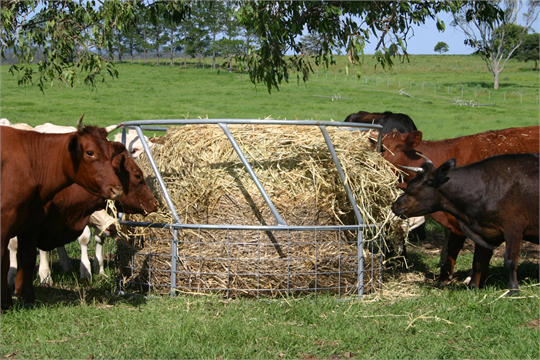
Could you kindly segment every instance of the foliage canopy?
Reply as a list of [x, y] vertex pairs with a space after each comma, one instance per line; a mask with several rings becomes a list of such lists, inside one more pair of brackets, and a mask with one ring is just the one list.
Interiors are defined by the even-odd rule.
[[[243, 54], [236, 57], [247, 62], [251, 81], [255, 84], [262, 83], [269, 90], [278, 89], [283, 80], [288, 81], [292, 71], [298, 72], [297, 82], [301, 78], [305, 81], [313, 70], [312, 64], [327, 66], [334, 62], [332, 52], [345, 47], [351, 64], [357, 65], [362, 64], [365, 42], [377, 41], [375, 56], [379, 64], [384, 68], [392, 66], [396, 56], [402, 61], [408, 60], [407, 39], [412, 33], [411, 26], [425, 23], [427, 19], [437, 19], [437, 29], [444, 30], [445, 24], [436, 17], [439, 12], [456, 12], [466, 4], [469, 11], [488, 22], [497, 17], [499, 13], [496, 3], [479, 1], [475, 2], [447, 1], [426, 2], [422, 1], [348, 1], [344, 2], [324, 1], [269, 1], [237, 0], [230, 4], [240, 26], [257, 39], [256, 46], [252, 46]], [[18, 84], [37, 84], [43, 91], [44, 83], [57, 81], [74, 87], [77, 69], [88, 85], [95, 86], [98, 78], [104, 81], [106, 74], [116, 78], [119, 72], [101, 54], [101, 49], [111, 49], [114, 45], [114, 32], [128, 29], [144, 17], [154, 24], [166, 20], [181, 24], [186, 22], [191, 12], [200, 2], [193, 1], [111, 0], [107, 1], [95, 0], [29, 1], [12, 0], [1, 2], [2, 59], [10, 52], [20, 61], [11, 68], [11, 73], [19, 73]], [[321, 40], [316, 54], [310, 55], [302, 51], [303, 46], [300, 38], [305, 30]], [[37, 69], [30, 65], [38, 53], [43, 53], [43, 59], [37, 61]]]

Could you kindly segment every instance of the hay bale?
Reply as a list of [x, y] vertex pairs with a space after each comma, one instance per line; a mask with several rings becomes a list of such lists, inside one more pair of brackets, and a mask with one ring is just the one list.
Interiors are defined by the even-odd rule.
[[[340, 287], [354, 291], [357, 280], [358, 257], [355, 231], [328, 231], [311, 232], [196, 230], [185, 229], [178, 232], [177, 286], [188, 291], [218, 290], [225, 289], [229, 293], [249, 294], [248, 289], [264, 290], [271, 295], [282, 292], [286, 281], [288, 290], [302, 291], [317, 288], [336, 289]], [[153, 155], [181, 221], [185, 224], [246, 225], [278, 225], [275, 219], [221, 128], [217, 125], [190, 125], [169, 128], [159, 147], [154, 148]], [[356, 225], [356, 219], [329, 151], [319, 128], [310, 126], [266, 125], [229, 125], [230, 129], [263, 186], [287, 225]], [[374, 229], [366, 228], [363, 235], [367, 245], [381, 235], [387, 240], [402, 237], [400, 223], [394, 220], [390, 207], [397, 194], [395, 168], [374, 151], [365, 132], [353, 132], [339, 128], [327, 127], [336, 151], [365, 223], [376, 225]], [[172, 235], [168, 229], [131, 227], [130, 243], [119, 243], [123, 257], [118, 261], [126, 268], [120, 272], [126, 283], [145, 283], [164, 287], [170, 285], [171, 241]], [[173, 223], [173, 218], [167, 207], [147, 158], [143, 154], [139, 163], [161, 205], [159, 211], [146, 217], [132, 217], [134, 221]], [[366, 265], [382, 256], [378, 248], [374, 257], [366, 256]], [[364, 248], [364, 255], [371, 255], [372, 250]], [[130, 265], [142, 271], [126, 270]], [[366, 284], [373, 283], [374, 279], [366, 278]]]

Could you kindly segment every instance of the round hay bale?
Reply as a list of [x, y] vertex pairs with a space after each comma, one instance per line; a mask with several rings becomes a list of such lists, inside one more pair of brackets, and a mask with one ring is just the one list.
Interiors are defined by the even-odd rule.
[[[189, 292], [226, 291], [227, 295], [250, 294], [252, 289], [271, 296], [286, 291], [302, 292], [318, 289], [355, 291], [358, 279], [358, 252], [356, 231], [288, 231], [183, 229], [178, 232], [176, 288]], [[153, 155], [182, 224], [239, 225], [279, 225], [223, 131], [218, 125], [171, 126], [157, 147], [153, 148]], [[291, 226], [355, 225], [357, 221], [332, 158], [320, 129], [314, 126], [274, 125], [229, 125], [230, 130], [285, 223]], [[399, 222], [394, 219], [390, 207], [398, 192], [395, 186], [398, 180], [394, 167], [375, 152], [366, 132], [348, 130], [336, 127], [327, 127], [348, 183], [355, 197], [364, 222], [375, 226], [364, 228], [364, 265], [374, 267], [381, 258], [381, 248], [372, 245], [380, 235], [387, 241], [404, 236]], [[168, 287], [171, 283], [171, 231], [166, 229], [131, 227], [129, 242], [119, 242], [121, 276], [124, 284], [147, 284], [151, 287]], [[161, 205], [158, 212], [145, 217], [135, 216], [129, 220], [170, 224], [174, 222], [147, 158], [144, 154], [138, 162]], [[364, 277], [366, 286], [372, 286], [380, 274], [374, 273]]]

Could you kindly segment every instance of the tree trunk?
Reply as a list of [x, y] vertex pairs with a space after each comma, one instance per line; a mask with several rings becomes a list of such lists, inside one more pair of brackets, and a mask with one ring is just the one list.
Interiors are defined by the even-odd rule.
[[187, 67], [187, 30], [185, 27], [184, 32], [184, 67], [188, 68]]
[[215, 68], [216, 59], [215, 46], [215, 42], [216, 34], [217, 33], [213, 32], [213, 63], [212, 68]]
[[119, 63], [122, 63], [122, 58], [121, 41], [120, 35], [118, 32], [117, 36], [118, 34], [117, 42], [118, 40], [118, 53]]
[[146, 66], [146, 31], [144, 28], [143, 33], [143, 39], [144, 45], [143, 49], [144, 59], [144, 63]]
[[494, 72], [494, 89], [497, 90], [499, 89], [499, 76], [500, 72]]
[[170, 38], [170, 66], [172, 66], [174, 65], [174, 61], [173, 57], [174, 53], [173, 42], [173, 30], [171, 25]]

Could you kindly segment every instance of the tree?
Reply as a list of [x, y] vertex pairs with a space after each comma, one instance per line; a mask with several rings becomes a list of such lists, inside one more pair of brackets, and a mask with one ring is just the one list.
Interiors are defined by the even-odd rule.
[[[183, 1], [119, 0], [98, 1], [92, 0], [70, 0], [48, 1], [43, 0], [25, 1], [10, 0], [0, 2], [1, 58], [5, 60], [7, 51], [12, 51], [20, 63], [10, 67], [10, 73], [18, 75], [18, 84], [36, 84], [43, 92], [45, 83], [59, 82], [72, 88], [80, 76], [88, 86], [95, 86], [98, 79], [105, 81], [106, 76], [117, 77], [118, 73], [113, 64], [102, 55], [102, 49], [111, 49], [115, 31], [134, 24], [137, 9], [146, 9], [152, 12], [158, 7], [166, 7], [177, 18], [184, 18], [189, 12], [188, 3]], [[37, 62], [37, 66], [32, 66], [33, 61], [41, 52], [44, 58]]]
[[532, 59], [535, 63], [534, 71], [538, 71], [538, 63], [540, 55], [540, 50], [539, 46], [540, 42], [540, 33], [532, 33], [525, 36], [521, 45], [514, 53], [513, 57], [517, 58], [518, 61], [522, 61], [526, 62]]
[[[313, 72], [312, 61], [317, 65], [327, 66], [335, 62], [332, 53], [333, 49], [345, 48], [352, 65], [362, 65], [365, 42], [376, 39], [376, 47], [375, 58], [384, 68], [392, 66], [395, 55], [402, 61], [407, 60], [406, 41], [413, 25], [424, 24], [427, 18], [437, 19], [437, 27], [441, 32], [446, 26], [435, 15], [441, 11], [456, 12], [466, 2], [442, 1], [433, 2], [417, 1], [345, 1], [341, 2], [325, 1], [271, 1], [237, 1], [238, 7], [236, 14], [242, 26], [248, 29], [252, 29], [260, 40], [260, 48], [254, 53], [243, 56], [243, 60], [247, 62], [251, 81], [255, 84], [264, 83], [269, 91], [278, 88], [282, 81], [288, 81], [291, 70], [296, 70], [298, 74], [306, 82], [309, 72]], [[300, 39], [305, 29], [310, 33], [326, 34], [319, 54], [313, 57], [303, 54]], [[487, 19], [494, 15], [488, 11], [493, 8], [493, 4], [482, 1], [468, 3], [479, 13], [488, 13]], [[285, 55], [290, 52], [294, 54], [289, 57]], [[357, 77], [362, 74], [358, 70]]]
[[434, 51], [438, 52], [441, 54], [442, 54], [449, 51], [449, 46], [444, 42], [439, 42], [435, 45], [434, 50]]
[[494, 89], [499, 89], [499, 78], [508, 60], [521, 44], [528, 28], [535, 22], [538, 17], [540, 5], [539, 0], [527, 0], [527, 10], [524, 15], [525, 27], [516, 27], [517, 20], [523, 4], [523, 0], [505, 0], [504, 2], [496, 1], [490, 1], [485, 3], [493, 5], [493, 13], [486, 19], [482, 13], [476, 13], [471, 5], [472, 3], [465, 2], [463, 7], [459, 11], [454, 14], [454, 18], [453, 25], [458, 27], [466, 36], [465, 44], [475, 48], [486, 64], [488, 69], [494, 75]]
[[[312, 61], [327, 66], [333, 61], [332, 50], [345, 47], [352, 64], [362, 65], [364, 42], [376, 39], [376, 58], [383, 67], [391, 67], [396, 56], [403, 61], [407, 59], [406, 40], [413, 24], [423, 24], [429, 18], [436, 19], [436, 14], [441, 11], [454, 12], [466, 5], [481, 13], [493, 7], [491, 3], [482, 1], [468, 2], [445, 0], [434, 2], [419, 1], [277, 1], [237, 0], [233, 2], [236, 17], [241, 26], [258, 39], [259, 44], [241, 57], [248, 64], [250, 79], [254, 84], [264, 83], [270, 91], [277, 88], [283, 80], [288, 81], [290, 70], [296, 70], [305, 81], [312, 68]], [[118, 76], [118, 71], [98, 52], [102, 48], [107, 48], [112, 39], [114, 28], [121, 29], [135, 22], [137, 9], [147, 9], [153, 17], [159, 17], [164, 7], [176, 18], [185, 19], [192, 9], [199, 5], [200, 1], [132, 0], [62, 0], [56, 1], [34, 0], [21, 1], [8, 0], [1, 2], [2, 58], [7, 50], [12, 50], [19, 59], [19, 64], [11, 67], [12, 73], [19, 73], [19, 84], [36, 83], [43, 89], [44, 82], [59, 80], [73, 87], [77, 75], [84, 77], [85, 83], [94, 86], [97, 78], [105, 75]], [[320, 53], [312, 58], [303, 54], [299, 40], [305, 27], [309, 33], [325, 34]], [[38, 48], [45, 56], [36, 69], [31, 64]], [[444, 23], [437, 19], [437, 28], [444, 31]], [[294, 54], [290, 57], [286, 56], [290, 52]]]

